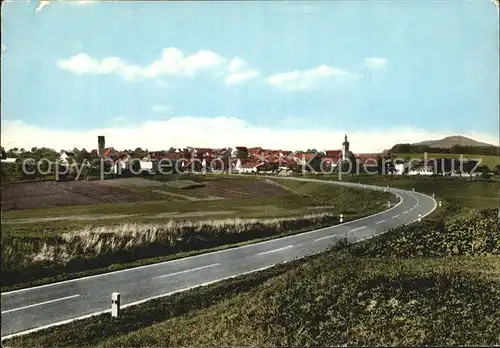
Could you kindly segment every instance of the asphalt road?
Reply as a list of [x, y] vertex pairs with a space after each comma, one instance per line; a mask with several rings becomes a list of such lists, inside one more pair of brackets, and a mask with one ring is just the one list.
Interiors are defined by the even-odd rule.
[[[417, 221], [436, 209], [436, 202], [432, 197], [416, 192], [344, 182], [327, 182], [320, 180], [326, 184], [335, 184], [387, 191], [398, 195], [400, 201], [392, 207], [378, 214], [330, 227], [282, 238], [221, 251], [119, 271], [14, 291], [1, 294], [1, 334], [3, 339], [71, 321], [76, 319], [110, 311], [111, 292], [120, 292], [122, 308], [137, 304], [153, 298], [160, 297], [258, 270], [325, 250], [338, 240], [345, 237], [362, 240], [399, 226]], [[292, 180], [302, 180], [317, 181], [313, 179], [288, 178]]]

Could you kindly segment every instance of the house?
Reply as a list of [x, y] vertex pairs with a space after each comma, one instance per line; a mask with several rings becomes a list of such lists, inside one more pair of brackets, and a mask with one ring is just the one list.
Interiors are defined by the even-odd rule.
[[424, 163], [424, 161], [420, 161], [414, 164], [412, 163], [408, 168], [407, 175], [412, 175], [410, 176], [419, 175], [423, 175], [430, 176], [435, 174], [434, 171], [434, 167], [428, 163]]
[[182, 164], [182, 168], [184, 171], [191, 172], [197, 172], [201, 171], [205, 168], [206, 170], [206, 167], [203, 166], [201, 160], [200, 160], [196, 158], [192, 158], [192, 159], [185, 161]]
[[109, 147], [104, 150], [102, 157], [105, 159], [113, 159], [119, 155], [120, 153], [112, 147]]
[[251, 156], [255, 155], [259, 155], [265, 150], [260, 147], [251, 147], [253, 148], [248, 148], [248, 155]]
[[307, 165], [311, 161], [316, 158], [319, 158], [319, 155], [317, 153], [307, 152], [298, 152], [294, 155], [293, 159], [297, 162], [296, 163], [302, 166]]
[[16, 163], [16, 158], [4, 158], [6, 159], [1, 159], [1, 163], [12, 164], [12, 163]]
[[132, 158], [130, 154], [126, 151], [121, 153], [112, 161], [114, 161], [115, 167], [116, 172], [120, 173], [122, 171], [130, 168], [131, 163], [130, 163]]
[[335, 159], [338, 161], [342, 159], [342, 150], [324, 150], [325, 156], [326, 157], [333, 159]]
[[280, 157], [285, 157], [290, 159], [294, 156], [293, 155], [292, 151], [286, 150], [280, 150], [280, 154], [279, 152]]
[[75, 158], [75, 154], [73, 152], [69, 151], [62, 150], [60, 153], [59, 160], [63, 165], [67, 165], [73, 162]]
[[260, 161], [251, 160], [243, 163], [238, 167], [238, 171], [241, 173], [256, 173], [260, 171], [273, 170], [269, 163], [264, 162]]
[[224, 148], [216, 149], [212, 149], [212, 156], [215, 158], [223, 158], [230, 157], [232, 149], [228, 147]]
[[99, 157], [98, 152], [96, 149], [93, 149], [90, 153], [90, 157], [93, 159], [95, 159]]
[[248, 157], [249, 153], [248, 152], [248, 148], [243, 146], [238, 146], [233, 150], [232, 151], [231, 156], [233, 157], [244, 158]]

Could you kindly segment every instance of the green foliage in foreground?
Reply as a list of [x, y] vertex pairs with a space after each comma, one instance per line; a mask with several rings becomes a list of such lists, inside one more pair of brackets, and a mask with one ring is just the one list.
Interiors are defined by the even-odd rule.
[[500, 255], [500, 223], [498, 217], [498, 209], [488, 209], [474, 212], [468, 216], [462, 216], [453, 218], [448, 221], [424, 221], [416, 228], [412, 226], [404, 226], [398, 229], [398, 233], [389, 233], [376, 238], [368, 243], [353, 245], [351, 251], [353, 255], [375, 257], [405, 258], [410, 257], [443, 257], [461, 255], [493, 254]]
[[130, 346], [244, 346], [248, 345], [283, 346], [310, 346], [367, 345], [389, 346], [467, 344], [491, 345], [498, 342], [500, 295], [499, 279], [480, 277], [468, 272], [452, 270], [461, 263], [417, 260], [410, 262], [390, 262], [377, 260], [334, 257], [330, 255], [315, 260], [262, 285], [256, 290], [202, 311], [156, 324], [117, 338], [110, 338], [101, 344], [107, 347]]
[[[120, 320], [111, 320], [109, 314], [13, 339], [6, 345], [30, 347], [77, 346], [93, 346], [97, 344], [108, 347], [129, 346], [242, 346], [246, 345], [287, 346], [375, 345], [383, 346], [460, 345], [492, 345], [500, 343], [500, 255], [498, 247], [498, 209], [484, 211], [448, 223], [444, 238], [432, 226], [414, 225], [389, 232], [387, 237], [378, 237], [358, 245], [340, 245], [326, 253], [250, 275], [148, 302], [141, 306], [126, 308]], [[437, 250], [428, 259], [422, 258], [417, 246], [425, 240], [425, 248]], [[403, 258], [386, 257], [397, 251]], [[471, 246], [482, 244], [471, 256]]]

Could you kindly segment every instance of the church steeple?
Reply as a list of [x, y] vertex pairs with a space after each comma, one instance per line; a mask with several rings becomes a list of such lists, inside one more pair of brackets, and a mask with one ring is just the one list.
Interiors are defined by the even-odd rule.
[[346, 133], [345, 135], [344, 142], [342, 144], [342, 159], [345, 160], [347, 159], [349, 152], [349, 144]]

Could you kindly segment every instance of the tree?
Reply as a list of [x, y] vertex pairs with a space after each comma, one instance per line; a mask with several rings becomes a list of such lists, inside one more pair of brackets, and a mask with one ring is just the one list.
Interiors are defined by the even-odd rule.
[[476, 170], [480, 173], [482, 178], [485, 179], [489, 179], [491, 171], [487, 165], [479, 165]]
[[1, 148], [1, 158], [3, 159], [7, 158], [7, 155], [5, 150], [3, 146]]
[[500, 164], [496, 165], [493, 170], [493, 171], [496, 175], [500, 175]]

